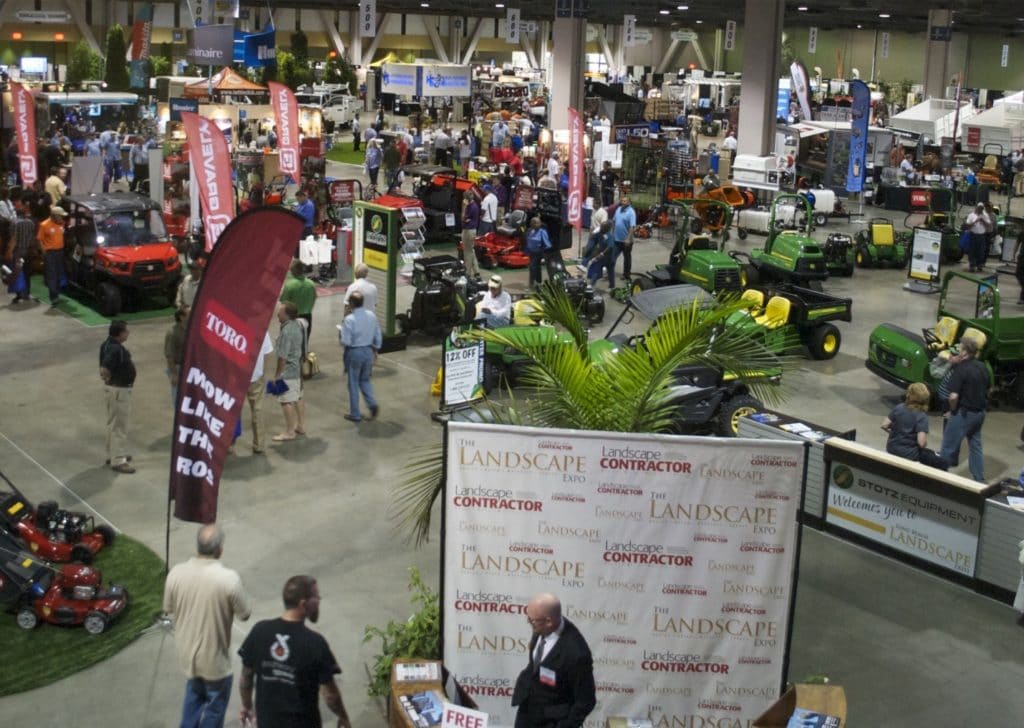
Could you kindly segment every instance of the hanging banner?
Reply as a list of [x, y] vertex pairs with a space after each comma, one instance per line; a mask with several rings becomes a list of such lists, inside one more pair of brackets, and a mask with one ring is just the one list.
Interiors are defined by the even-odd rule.
[[519, 44], [520, 40], [520, 8], [506, 8], [506, 41], [510, 44]]
[[890, 32], [882, 32], [880, 38], [880, 57], [886, 60], [889, 56], [890, 38]]
[[791, 76], [793, 83], [793, 90], [799, 103], [804, 120], [812, 120], [812, 115], [810, 107], [810, 93], [808, 77], [806, 69], [800, 60], [796, 60], [791, 65]]
[[1001, 49], [1000, 66], [1006, 68], [1008, 64], [1008, 60], [1009, 44], [1003, 44]]
[[632, 47], [637, 44], [635, 35], [636, 31], [636, 15], [624, 15], [623, 20], [623, 42], [626, 47]]
[[860, 80], [852, 80], [849, 85], [852, 98], [851, 109], [851, 130], [846, 188], [848, 192], [859, 192], [863, 190], [866, 173], [866, 160], [870, 111], [870, 90], [866, 83]]
[[584, 161], [585, 156], [583, 123], [580, 113], [574, 107], [569, 107], [568, 111], [569, 133], [569, 176], [567, 222], [579, 231], [582, 225], [582, 203], [585, 196], [585, 184]]
[[[419, 90], [418, 80], [420, 67], [413, 64], [398, 64], [389, 63], [381, 65], [381, 93], [389, 93], [406, 96], [419, 96]], [[448, 95], [446, 94], [432, 94], [436, 95]]]
[[430, 64], [422, 67], [422, 96], [427, 97], [444, 96], [467, 97], [471, 95], [472, 74], [470, 65], [454, 65]]
[[20, 83], [11, 82], [10, 86], [12, 98], [12, 106], [14, 114], [14, 130], [17, 143], [20, 181], [23, 186], [30, 186], [38, 180], [37, 153], [34, 99], [32, 93]]
[[212, 8], [211, 6], [212, 0], [191, 0], [190, 5], [192, 12], [195, 28], [208, 24], [212, 15]]
[[300, 171], [299, 127], [298, 120], [298, 105], [294, 94], [291, 89], [280, 83], [270, 81], [267, 83], [270, 93], [271, 103], [274, 113], [278, 136], [279, 166], [282, 173], [291, 176], [293, 180], [299, 180]]
[[371, 38], [375, 36], [376, 32], [376, 4], [375, 0], [360, 0], [359, 9], [359, 29], [358, 36], [365, 38]]
[[242, 61], [246, 66], [255, 68], [276, 66], [276, 31], [272, 26], [268, 31], [258, 33], [246, 34], [242, 38], [243, 50], [243, 56]]
[[186, 55], [190, 62], [196, 65], [215, 66], [228, 66], [233, 62], [234, 52], [234, 30], [232, 25], [225, 24], [221, 25], [207, 25], [187, 31], [187, 40], [188, 48]]
[[181, 119], [185, 129], [193, 175], [198, 185], [202, 210], [201, 216], [205, 232], [205, 251], [212, 250], [221, 234], [234, 217], [234, 194], [231, 171], [231, 159], [227, 142], [221, 130], [214, 121], [190, 112], [181, 112]]
[[724, 50], [731, 51], [735, 49], [736, 31], [736, 22], [732, 20], [727, 20], [725, 26]]
[[172, 444], [169, 497], [175, 502], [174, 515], [179, 519], [201, 523], [215, 523], [220, 474], [239, 419], [255, 364], [304, 223], [298, 215], [280, 208], [263, 207], [248, 211], [229, 224], [208, 261], [189, 319], [184, 358], [179, 379]]
[[131, 61], [147, 60], [150, 56], [151, 40], [153, 13], [153, 3], [144, 3], [137, 7], [134, 23], [132, 28], [131, 47]]
[[448, 425], [444, 502], [443, 661], [495, 725], [513, 726], [515, 709], [509, 705], [517, 675], [529, 662], [525, 605], [534, 593], [551, 591], [562, 600], [564, 617], [578, 627], [593, 653], [598, 708], [587, 721], [602, 726], [606, 716], [656, 716], [655, 726], [749, 726], [778, 696], [783, 676], [797, 540], [797, 519], [804, 455], [802, 443], [506, 427], [452, 423]]
[[808, 34], [808, 54], [815, 54], [817, 45], [818, 35], [818, 27], [810, 27]]

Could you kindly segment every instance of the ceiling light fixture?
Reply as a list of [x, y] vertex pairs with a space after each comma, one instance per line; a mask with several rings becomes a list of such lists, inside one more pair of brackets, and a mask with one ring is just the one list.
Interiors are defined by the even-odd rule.
[[690, 8], [689, 7], [688, 5], [678, 5], [677, 10], [682, 11], [686, 11]]
[[808, 6], [798, 6], [797, 9], [798, 12], [805, 12], [808, 10]]
[[504, 3], [496, 3], [495, 7], [500, 9], [505, 8], [505, 7]]
[[695, 20], [694, 22], [697, 24], [702, 24], [703, 22], [703, 20]]
[[886, 19], [890, 18], [892, 16], [888, 13], [879, 13], [878, 16], [879, 18]]
[[861, 24], [857, 24], [857, 29], [862, 29], [863, 26]]

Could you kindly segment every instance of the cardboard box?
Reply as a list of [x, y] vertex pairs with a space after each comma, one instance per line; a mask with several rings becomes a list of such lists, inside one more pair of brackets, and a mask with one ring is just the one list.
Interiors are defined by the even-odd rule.
[[755, 728], [786, 728], [789, 718], [797, 707], [823, 714], [837, 716], [840, 720], [840, 728], [845, 728], [846, 724], [847, 708], [845, 692], [841, 686], [811, 684], [797, 684], [787, 691], [753, 723]]

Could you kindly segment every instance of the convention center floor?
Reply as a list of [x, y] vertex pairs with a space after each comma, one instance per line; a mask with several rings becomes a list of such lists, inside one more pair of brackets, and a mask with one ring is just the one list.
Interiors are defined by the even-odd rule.
[[[335, 325], [342, 320], [342, 296], [332, 290], [317, 301], [311, 349], [318, 353], [323, 372], [306, 386], [307, 435], [254, 456], [244, 435], [226, 465], [220, 491], [220, 512], [227, 539], [222, 561], [239, 572], [255, 603], [253, 620], [279, 615], [281, 586], [289, 576], [305, 572], [318, 578], [323, 599], [319, 625], [343, 667], [342, 691], [355, 727], [386, 726], [384, 702], [366, 697], [367, 670], [379, 643], [362, 643], [364, 627], [409, 615], [408, 567], [417, 566], [430, 584], [438, 584], [440, 569], [439, 517], [430, 542], [418, 549], [407, 543], [389, 518], [390, 493], [413, 446], [440, 442], [442, 430], [429, 416], [438, 404], [428, 391], [440, 362], [437, 344], [415, 338], [406, 351], [382, 355], [373, 374], [382, 410], [378, 420], [357, 425], [342, 419], [348, 407]], [[1014, 726], [1024, 714], [1024, 634], [1011, 607], [810, 529], [804, 532], [789, 676], [793, 681], [821, 674], [847, 690], [850, 726]], [[67, 506], [87, 509], [163, 555], [172, 406], [161, 346], [169, 318], [132, 322], [127, 345], [138, 367], [131, 435], [138, 473], [124, 476], [104, 467], [104, 403], [96, 355], [106, 334], [104, 326], [87, 326], [43, 304], [0, 307], [5, 342], [0, 351], [0, 455], [3, 471], [35, 501], [54, 499]], [[878, 426], [902, 393], [863, 367], [869, 333], [878, 322], [894, 321], [914, 331], [935, 323], [936, 297], [904, 292], [904, 270], [858, 270], [853, 277], [827, 281], [825, 290], [854, 299], [852, 324], [840, 324], [843, 338], [840, 354], [828, 362], [800, 358], [786, 380], [787, 399], [780, 409], [832, 429], [856, 428], [858, 441], [884, 448], [885, 434]], [[140, 637], [116, 656], [48, 687], [0, 699], [3, 725], [168, 727], [177, 725], [184, 681], [176, 662], [172, 634], [158, 628]], [[1020, 411], [991, 410], [983, 431], [988, 480], [1019, 474], [1022, 463]], [[169, 560], [175, 564], [194, 554], [195, 524], [172, 522]], [[667, 260], [668, 243], [651, 240], [637, 243], [633, 270], [639, 273]], [[284, 420], [270, 400], [264, 406], [267, 431], [278, 432]], [[1001, 276], [1007, 301], [1013, 307], [1019, 290], [1012, 276]], [[621, 308], [609, 299], [606, 321], [592, 335], [602, 336]], [[507, 273], [508, 288], [523, 290], [526, 271]], [[754, 235], [729, 245], [748, 250], [763, 243]], [[228, 726], [238, 726], [238, 697], [232, 695]], [[236, 626], [233, 649], [237, 648], [252, 622]], [[933, 444], [937, 444], [940, 420], [932, 416]], [[357, 173], [351, 167], [329, 171], [341, 177]], [[0, 672], [19, 668], [3, 660]]]

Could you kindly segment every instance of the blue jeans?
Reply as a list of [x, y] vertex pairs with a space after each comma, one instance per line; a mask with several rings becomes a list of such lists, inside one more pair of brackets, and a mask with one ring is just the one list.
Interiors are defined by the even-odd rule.
[[359, 396], [361, 392], [371, 412], [377, 409], [377, 402], [374, 396], [371, 380], [371, 375], [374, 358], [374, 350], [369, 346], [346, 349], [345, 362], [348, 378], [348, 385], [350, 404], [350, 413], [353, 417], [361, 418]]
[[64, 253], [63, 249], [45, 251], [45, 260], [44, 277], [49, 292], [50, 304], [56, 303], [60, 296], [61, 282], [64, 277]]
[[223, 728], [226, 712], [230, 697], [233, 679], [232, 674], [222, 679], [211, 681], [200, 678], [189, 679], [186, 684], [180, 728]]
[[972, 478], [978, 482], [984, 482], [984, 462], [981, 435], [981, 431], [985, 418], [985, 411], [964, 411], [959, 409], [947, 419], [943, 435], [940, 455], [952, 465], [958, 465], [961, 442], [966, 436], [968, 442], [969, 454], [969, 468]]

